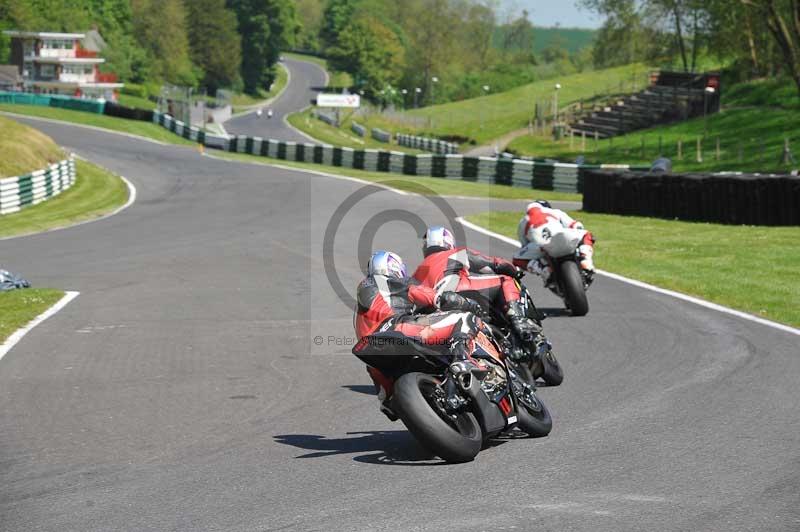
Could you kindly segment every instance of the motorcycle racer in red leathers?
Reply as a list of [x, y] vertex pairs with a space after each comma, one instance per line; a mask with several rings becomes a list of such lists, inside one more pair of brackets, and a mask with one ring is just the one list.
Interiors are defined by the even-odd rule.
[[[357, 289], [357, 306], [354, 323], [357, 336], [360, 341], [379, 331], [395, 331], [438, 350], [445, 351], [462, 358], [472, 351], [472, 343], [480, 325], [473, 312], [481, 310], [478, 304], [453, 292], [443, 292], [438, 294], [432, 289], [407, 276], [406, 266], [398, 255], [385, 251], [377, 251], [370, 258], [367, 277], [360, 282]], [[377, 369], [368, 365], [367, 371], [375, 384], [382, 412], [393, 421], [397, 418], [390, 405], [393, 385], [392, 380]]]
[[437, 294], [449, 291], [457, 292], [468, 297], [472, 293], [477, 293], [491, 301], [497, 309], [505, 312], [513, 328], [523, 341], [533, 344], [541, 338], [541, 327], [525, 315], [520, 302], [520, 293], [516, 280], [518, 269], [510, 262], [501, 258], [485, 256], [466, 247], [457, 248], [452, 234], [448, 229], [441, 227], [431, 227], [426, 232], [423, 242], [424, 261], [417, 269], [413, 276], [419, 282], [434, 289]]

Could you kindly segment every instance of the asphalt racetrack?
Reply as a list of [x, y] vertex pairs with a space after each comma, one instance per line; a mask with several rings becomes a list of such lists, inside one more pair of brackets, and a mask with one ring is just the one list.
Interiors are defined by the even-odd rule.
[[[354, 181], [207, 157], [190, 148], [161, 145], [70, 126], [24, 120], [77, 153], [129, 178], [138, 189], [137, 203], [113, 218], [64, 230], [0, 242], [3, 267], [24, 275], [36, 285], [81, 291], [79, 298], [26, 336], [0, 363], [0, 531], [212, 530], [217, 531], [321, 530], [361, 531], [430, 530], [774, 531], [800, 529], [800, 361], [797, 336], [600, 276], [590, 291], [591, 312], [583, 319], [557, 315], [561, 303], [529, 279], [539, 304], [556, 314], [544, 323], [567, 374], [563, 386], [540, 390], [554, 417], [554, 431], [544, 439], [509, 438], [495, 442], [469, 464], [445, 465], [421, 449], [400, 423], [391, 423], [380, 413], [363, 365], [349, 353], [352, 342], [352, 312], [332, 287], [331, 277], [352, 292], [361, 277], [357, 242], [367, 247], [374, 228], [377, 246], [397, 251], [414, 267], [422, 258], [414, 223], [448, 223], [446, 211], [425, 198], [380, 190], [346, 207], [351, 194], [374, 191]], [[466, 243], [487, 253], [510, 256], [513, 247], [466, 229]], [[510, 205], [488, 200], [444, 199], [456, 214], [464, 215]], [[342, 217], [328, 258], [323, 253], [326, 230], [337, 216]], [[595, 261], [604, 264], [601, 244]]]
[[[283, 92], [270, 104], [265, 106], [261, 118], [254, 111], [234, 118], [223, 124], [230, 135], [243, 135], [297, 142], [316, 142], [292, 127], [285, 121], [287, 116], [292, 113], [311, 105], [311, 101], [316, 98], [317, 91], [328, 83], [325, 71], [315, 64], [308, 62], [285, 58], [282, 62], [290, 72], [289, 81]], [[267, 109], [272, 109], [273, 114], [272, 118], [267, 118]]]

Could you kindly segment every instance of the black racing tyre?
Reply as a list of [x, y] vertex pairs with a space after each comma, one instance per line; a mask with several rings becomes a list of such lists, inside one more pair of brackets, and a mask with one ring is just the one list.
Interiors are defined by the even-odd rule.
[[560, 273], [564, 289], [564, 297], [569, 308], [573, 316], [585, 316], [589, 310], [588, 302], [582, 276], [578, 266], [574, 261], [571, 260], [560, 263]]
[[472, 461], [482, 447], [483, 439], [482, 430], [475, 416], [469, 412], [461, 412], [455, 420], [447, 420], [437, 410], [433, 396], [440, 387], [439, 380], [430, 375], [419, 373], [407, 373], [395, 382], [392, 403], [400, 418], [408, 429], [423, 446], [446, 461], [456, 463]]
[[543, 357], [542, 362], [544, 368], [542, 378], [548, 386], [559, 386], [563, 381], [564, 376], [562, 367], [560, 365], [552, 350], [548, 350]]
[[517, 427], [530, 436], [535, 438], [548, 436], [552, 429], [552, 420], [549, 411], [544, 403], [534, 392], [530, 392], [527, 399], [518, 398], [518, 410], [517, 414], [518, 422]]

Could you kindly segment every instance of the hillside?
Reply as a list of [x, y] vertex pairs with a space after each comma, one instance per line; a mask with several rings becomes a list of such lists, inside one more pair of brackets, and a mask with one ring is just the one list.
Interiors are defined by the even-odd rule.
[[[534, 26], [533, 33], [533, 53], [538, 56], [547, 48], [552, 45], [557, 45], [562, 48], [570, 54], [573, 54], [591, 45], [597, 34], [597, 30], [578, 28], [546, 27], [538, 27]], [[503, 41], [503, 37], [506, 30], [504, 27], [497, 27], [492, 38], [494, 46], [498, 46]]]
[[44, 168], [48, 165], [63, 159], [63, 152], [49, 137], [29, 127], [4, 117], [0, 117], [0, 158], [0, 178], [16, 176]]
[[[788, 80], [761, 80], [731, 86], [723, 96], [723, 112], [709, 116], [708, 121], [701, 118], [640, 131], [624, 136], [598, 142], [595, 150], [594, 140], [587, 140], [586, 155], [588, 161], [627, 164], [649, 164], [660, 155], [671, 158], [677, 171], [713, 170], [718, 171], [784, 172], [800, 167], [800, 139], [797, 126], [800, 121], [800, 102], [796, 90]], [[566, 161], [573, 161], [582, 153], [580, 141], [575, 141], [571, 149], [568, 139], [557, 143], [548, 137], [524, 136], [511, 143], [508, 149], [522, 156], [551, 157]], [[784, 145], [788, 139], [796, 163], [785, 165], [782, 161]], [[697, 150], [698, 140], [701, 147], [702, 161], [698, 161]], [[678, 142], [682, 142], [682, 152], [679, 158]]]
[[392, 118], [373, 112], [363, 121], [372, 127], [379, 127], [393, 131], [413, 132], [441, 137], [450, 136], [467, 138], [479, 144], [486, 143], [511, 131], [526, 127], [534, 112], [535, 102], [542, 102], [549, 107], [553, 97], [555, 84], [560, 83], [562, 87], [559, 93], [559, 107], [563, 108], [570, 103], [617, 91], [622, 83], [629, 88], [633, 82], [640, 87], [646, 78], [647, 66], [637, 64], [582, 73], [532, 83], [501, 93], [413, 110]]

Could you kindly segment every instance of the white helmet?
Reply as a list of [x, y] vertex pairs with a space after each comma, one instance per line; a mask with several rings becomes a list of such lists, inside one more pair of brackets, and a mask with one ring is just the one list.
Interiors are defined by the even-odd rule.
[[407, 269], [401, 257], [393, 252], [383, 251], [377, 251], [372, 254], [368, 264], [368, 275], [378, 275], [403, 279], [407, 277]]
[[455, 239], [451, 231], [443, 227], [438, 226], [428, 228], [423, 238], [423, 254], [426, 258], [430, 254], [442, 251], [451, 250], [455, 248]]

